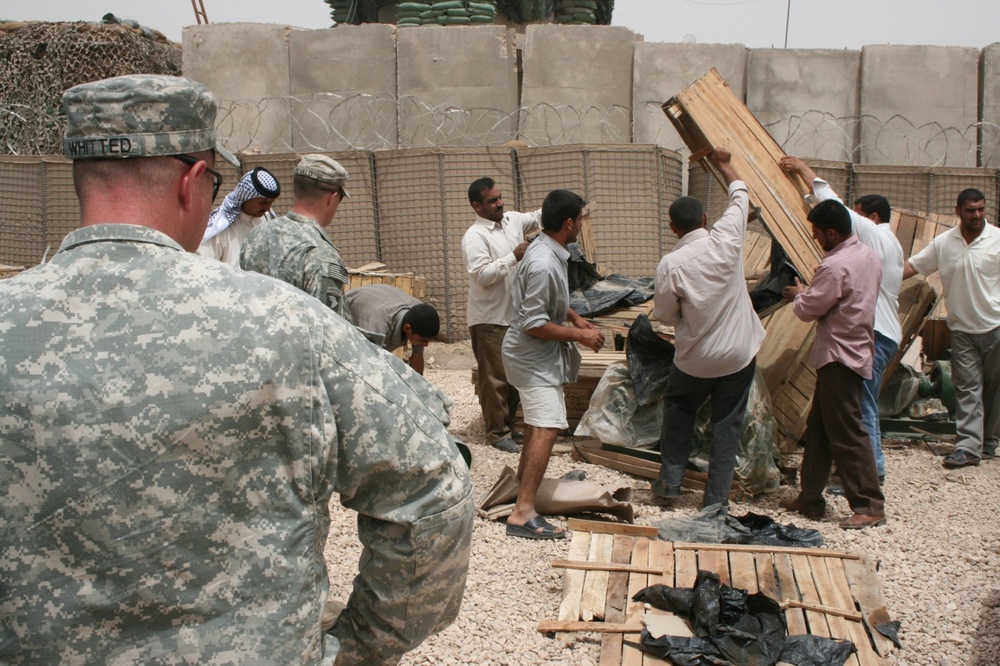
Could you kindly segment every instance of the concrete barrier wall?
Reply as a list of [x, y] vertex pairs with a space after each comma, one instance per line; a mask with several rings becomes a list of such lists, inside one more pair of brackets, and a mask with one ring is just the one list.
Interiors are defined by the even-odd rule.
[[[642, 38], [626, 28], [605, 26], [528, 25], [522, 55], [523, 69], [520, 138], [532, 145], [559, 145], [569, 143], [622, 143], [631, 141], [632, 76], [633, 56], [637, 41]], [[576, 113], [566, 112], [563, 107], [575, 109]]]
[[859, 111], [858, 92], [861, 52], [857, 51], [778, 49], [755, 49], [749, 51], [747, 67], [747, 86], [746, 105], [771, 135], [788, 153], [822, 159], [853, 162], [858, 139], [857, 119]]
[[589, 143], [652, 143], [675, 151], [685, 148], [659, 106], [714, 66], [786, 151], [806, 157], [879, 165], [955, 167], [1000, 166], [1000, 43], [983, 49], [924, 46], [869, 46], [860, 51], [749, 49], [739, 45], [645, 43], [628, 29], [614, 26], [529, 25], [522, 36], [503, 26], [397, 28], [379, 23], [312, 31], [260, 24], [215, 24], [184, 29], [184, 73], [207, 84], [222, 101], [218, 126], [232, 151], [266, 153], [435, 146], [500, 145], [516, 138], [533, 146]]
[[301, 30], [290, 33], [288, 37], [292, 149], [298, 152], [393, 148], [399, 143], [396, 107], [397, 65], [395, 30], [393, 26], [376, 24], [362, 27], [344, 26], [335, 30]]
[[747, 50], [743, 45], [640, 43], [635, 46], [633, 111], [634, 123], [633, 141], [637, 143], [653, 143], [674, 151], [686, 150], [685, 145], [662, 110], [663, 103], [714, 67], [721, 73], [738, 97], [744, 98], [744, 83], [747, 55]]
[[399, 119], [400, 129], [399, 146], [405, 148], [418, 147], [473, 145], [498, 145], [517, 137], [517, 74], [516, 55], [507, 30], [501, 26], [476, 26], [456, 30], [451, 27], [404, 28], [397, 31]]
[[862, 51], [860, 91], [860, 161], [865, 164], [881, 165], [976, 166], [979, 89], [979, 49], [958, 47], [877, 45], [864, 47]]

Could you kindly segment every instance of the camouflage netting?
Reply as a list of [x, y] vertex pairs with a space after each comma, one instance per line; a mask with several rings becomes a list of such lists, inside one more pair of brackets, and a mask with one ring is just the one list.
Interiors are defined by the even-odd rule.
[[139, 31], [126, 25], [79, 22], [64, 23], [32, 22], [28, 23], [0, 23], [0, 153], [20, 155], [61, 154], [61, 138], [64, 120], [61, 113], [60, 100], [62, 92], [71, 86], [112, 76], [140, 73], [179, 75], [181, 71], [181, 45], [152, 40]]

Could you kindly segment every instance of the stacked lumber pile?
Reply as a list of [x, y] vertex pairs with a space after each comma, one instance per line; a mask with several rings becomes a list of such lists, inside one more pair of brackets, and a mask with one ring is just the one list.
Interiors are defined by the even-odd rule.
[[424, 302], [426, 294], [426, 278], [409, 273], [396, 274], [387, 272], [385, 264], [378, 262], [373, 262], [357, 268], [348, 268], [349, 282], [345, 290], [373, 284], [386, 284], [393, 286]]

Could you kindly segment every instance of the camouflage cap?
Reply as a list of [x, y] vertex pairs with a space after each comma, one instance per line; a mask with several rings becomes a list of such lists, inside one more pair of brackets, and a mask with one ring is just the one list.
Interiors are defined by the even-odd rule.
[[141, 74], [115, 77], [74, 86], [63, 93], [62, 102], [67, 124], [63, 146], [66, 157], [73, 159], [99, 159], [168, 156], [214, 149], [216, 142], [215, 118], [216, 106], [214, 95], [203, 85], [187, 78]]
[[343, 190], [345, 198], [350, 196], [343, 184], [348, 179], [348, 172], [341, 164], [329, 157], [319, 154], [310, 154], [303, 157], [294, 169], [294, 174], [311, 178], [318, 181], [323, 185], [333, 187], [339, 187]]

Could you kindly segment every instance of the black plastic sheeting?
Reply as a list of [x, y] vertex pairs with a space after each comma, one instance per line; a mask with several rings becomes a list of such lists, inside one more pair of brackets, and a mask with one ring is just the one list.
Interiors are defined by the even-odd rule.
[[821, 533], [817, 530], [780, 524], [767, 516], [751, 513], [738, 517], [728, 516], [728, 510], [724, 504], [714, 504], [706, 507], [696, 514], [664, 518], [655, 524], [660, 539], [670, 541], [781, 546], [786, 547], [822, 547], [824, 543]]
[[638, 592], [632, 599], [688, 618], [694, 637], [670, 636], [654, 637], [647, 629], [643, 630], [638, 647], [643, 651], [681, 666], [771, 666], [780, 662], [802, 666], [842, 666], [856, 650], [852, 642], [810, 635], [788, 636], [783, 614], [777, 602], [763, 594], [754, 594], [722, 584], [718, 575], [707, 571], [699, 571], [693, 589], [681, 590], [662, 585], [653, 585]]
[[568, 247], [570, 254], [568, 265], [568, 279], [570, 294], [570, 307], [581, 316], [597, 316], [614, 309], [636, 305], [647, 301], [653, 297], [655, 277], [651, 276], [636, 280], [618, 274], [600, 275], [595, 265], [589, 262], [583, 254], [579, 243], [571, 243]]
[[776, 241], [772, 240], [769, 271], [762, 276], [749, 292], [753, 308], [756, 312], [760, 312], [783, 300], [782, 291], [784, 287], [794, 285], [794, 278], [802, 278], [790, 262], [784, 250]]
[[675, 345], [656, 334], [647, 316], [643, 314], [636, 317], [629, 329], [626, 347], [626, 356], [636, 402], [640, 406], [656, 403], [662, 399], [675, 353]]

